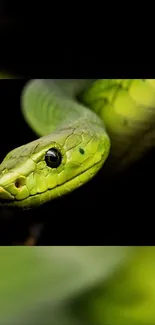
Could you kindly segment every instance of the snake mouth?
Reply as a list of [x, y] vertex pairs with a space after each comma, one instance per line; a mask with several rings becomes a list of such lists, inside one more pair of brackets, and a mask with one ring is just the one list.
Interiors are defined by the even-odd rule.
[[[14, 207], [21, 208], [25, 210], [28, 210], [41, 205], [47, 202], [62, 196], [70, 193], [80, 187], [93, 178], [93, 177], [98, 171], [101, 167], [102, 165], [102, 161], [100, 161], [88, 168], [86, 170], [65, 182], [53, 188], [47, 190], [41, 193], [37, 193], [32, 195], [29, 195], [29, 197], [19, 200], [17, 200], [15, 196], [13, 196], [2, 187], [0, 187], [0, 204], [2, 206]], [[1, 188], [5, 195], [6, 196], [1, 196]]]

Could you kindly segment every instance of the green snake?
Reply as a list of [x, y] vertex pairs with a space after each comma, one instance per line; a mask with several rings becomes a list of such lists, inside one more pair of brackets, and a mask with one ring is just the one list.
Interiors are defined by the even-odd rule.
[[14, 149], [7, 154], [0, 166], [0, 205], [14, 206], [26, 209], [33, 208], [63, 195], [68, 194], [90, 180], [102, 169], [105, 176], [116, 174], [138, 159], [155, 145], [155, 80], [141, 79], [112, 79], [90, 80], [40, 80], [29, 80], [24, 87], [21, 96], [21, 109], [25, 120], [32, 129], [38, 135], [38, 139]]

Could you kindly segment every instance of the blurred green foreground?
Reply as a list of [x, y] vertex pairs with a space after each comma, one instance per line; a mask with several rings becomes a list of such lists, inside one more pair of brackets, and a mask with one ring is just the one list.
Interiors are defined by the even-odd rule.
[[79, 247], [75, 246], [43, 247], [18, 247], [0, 247], [1, 266], [0, 269], [0, 325], [12, 324], [21, 325], [25, 324], [42, 325], [58, 324], [87, 325], [129, 325], [155, 325], [155, 247], [106, 247], [84, 246]]

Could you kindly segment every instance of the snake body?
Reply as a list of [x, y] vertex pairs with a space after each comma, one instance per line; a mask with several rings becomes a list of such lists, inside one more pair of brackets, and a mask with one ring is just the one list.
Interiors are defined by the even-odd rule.
[[69, 193], [90, 180], [102, 168], [109, 174], [115, 173], [125, 168], [139, 158], [155, 144], [155, 80], [150, 80], [104, 79], [102, 80], [31, 80], [25, 85], [21, 97], [21, 108], [25, 120], [37, 135], [38, 139], [15, 149], [8, 153], [0, 165], [0, 203], [4, 205], [15, 206], [26, 209], [37, 206], [62, 195]]

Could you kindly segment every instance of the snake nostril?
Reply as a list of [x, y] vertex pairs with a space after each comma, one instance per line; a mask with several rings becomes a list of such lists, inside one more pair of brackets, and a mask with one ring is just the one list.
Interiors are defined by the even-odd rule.
[[16, 188], [21, 188], [24, 184], [25, 186], [25, 177], [24, 180], [21, 176], [21, 178], [16, 179], [15, 183], [14, 183]]
[[17, 179], [15, 182], [15, 187], [20, 188], [22, 186], [20, 181]]

